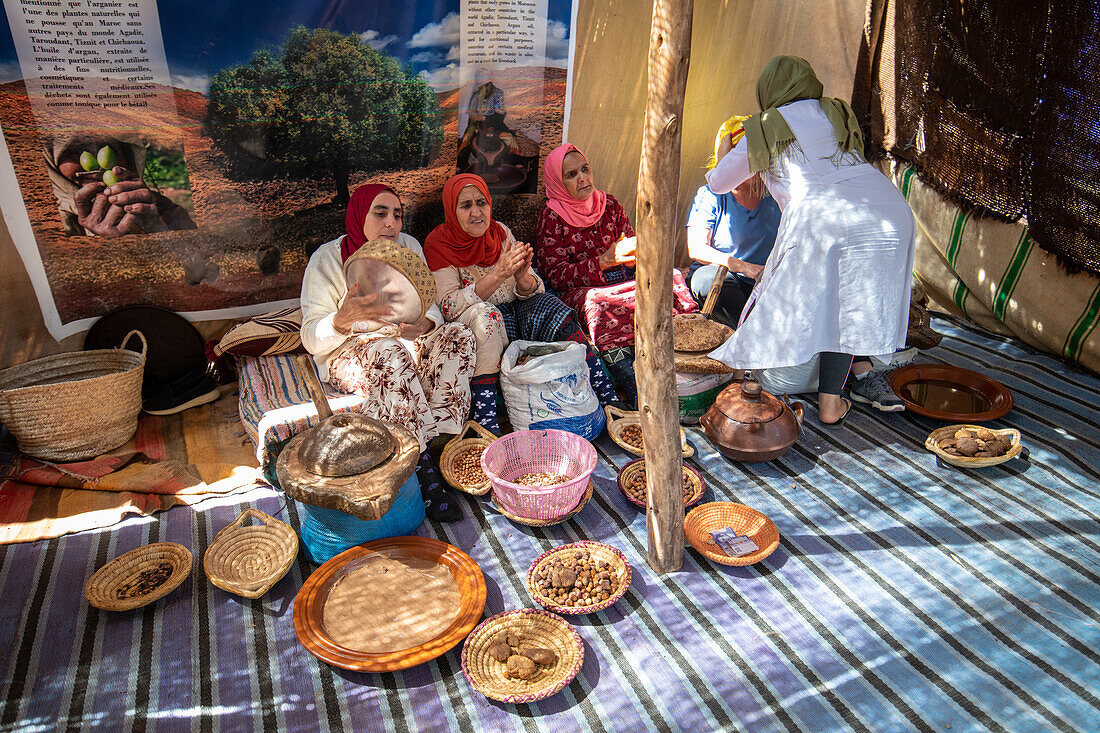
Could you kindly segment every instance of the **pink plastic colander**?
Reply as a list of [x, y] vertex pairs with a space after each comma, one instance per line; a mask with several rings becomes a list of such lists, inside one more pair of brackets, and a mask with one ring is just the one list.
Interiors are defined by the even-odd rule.
[[[561, 517], [574, 509], [583, 496], [597, 462], [596, 451], [589, 441], [576, 434], [559, 430], [528, 430], [508, 434], [496, 440], [487, 447], [481, 457], [482, 470], [490, 479], [494, 498], [505, 511], [516, 516], [530, 519], [551, 520]], [[546, 473], [570, 476], [567, 482], [553, 486], [535, 487], [520, 485], [512, 482], [527, 473]]]

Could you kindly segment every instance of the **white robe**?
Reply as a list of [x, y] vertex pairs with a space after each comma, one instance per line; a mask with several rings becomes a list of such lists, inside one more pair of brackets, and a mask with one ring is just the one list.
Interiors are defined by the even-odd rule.
[[[755, 369], [804, 364], [816, 354], [826, 351], [885, 358], [905, 344], [914, 250], [915, 224], [911, 208], [890, 181], [870, 164], [857, 162], [854, 155], [840, 156], [833, 128], [816, 100], [802, 100], [778, 108], [798, 140], [761, 177], [782, 211], [776, 243], [743, 313], [738, 330], [710, 356], [736, 369]], [[717, 194], [731, 191], [751, 176], [744, 137], [707, 175], [708, 186]]]

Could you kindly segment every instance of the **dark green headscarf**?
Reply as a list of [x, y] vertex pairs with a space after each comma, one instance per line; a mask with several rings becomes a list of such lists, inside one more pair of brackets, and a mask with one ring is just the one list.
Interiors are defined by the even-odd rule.
[[785, 151], [796, 138], [777, 108], [792, 102], [805, 99], [818, 99], [834, 130], [840, 150], [845, 153], [854, 150], [863, 155], [862, 135], [853, 110], [847, 103], [839, 99], [822, 97], [823, 86], [807, 61], [798, 56], [776, 56], [766, 65], [757, 81], [756, 94], [761, 113], [753, 116], [744, 122], [745, 135], [747, 140], [750, 169], [755, 173], [769, 168], [775, 157]]

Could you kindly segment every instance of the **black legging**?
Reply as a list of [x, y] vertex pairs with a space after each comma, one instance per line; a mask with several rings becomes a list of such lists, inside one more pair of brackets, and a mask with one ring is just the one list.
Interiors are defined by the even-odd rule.
[[852, 355], [833, 352], [821, 352], [819, 366], [819, 393], [834, 395], [840, 395], [844, 387], [851, 369], [856, 362], [866, 362], [870, 365], [870, 358], [863, 356], [852, 357]]

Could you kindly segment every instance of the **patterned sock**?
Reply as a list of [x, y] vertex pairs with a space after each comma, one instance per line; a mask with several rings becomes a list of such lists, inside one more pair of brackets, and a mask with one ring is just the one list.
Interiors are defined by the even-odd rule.
[[472, 377], [470, 382], [471, 398], [471, 418], [488, 430], [497, 435], [501, 433], [498, 422], [497, 409], [498, 373]]
[[557, 340], [566, 340], [584, 344], [586, 348], [586, 363], [589, 367], [590, 377], [590, 383], [600, 403], [605, 405], [620, 400], [603, 362], [595, 352], [586, 336], [575, 319], [569, 318], [556, 333]]
[[459, 506], [448, 494], [444, 487], [441, 475], [432, 458], [429, 451], [425, 450], [421, 455], [416, 468], [426, 515], [433, 520], [443, 522], [453, 522], [461, 518], [462, 514]]

